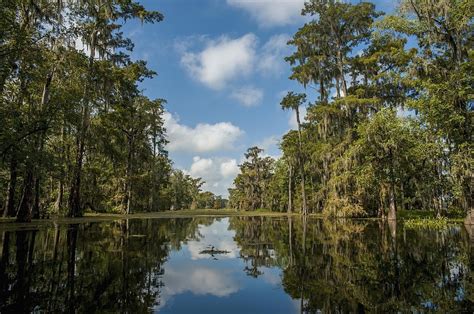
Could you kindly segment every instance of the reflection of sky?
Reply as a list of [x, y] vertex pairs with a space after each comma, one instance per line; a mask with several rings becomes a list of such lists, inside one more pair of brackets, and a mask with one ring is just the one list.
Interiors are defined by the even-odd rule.
[[235, 235], [235, 231], [228, 231], [229, 218], [225, 218], [221, 220], [216, 220], [211, 226], [199, 226], [199, 233], [203, 237], [198, 241], [188, 241], [187, 248], [193, 260], [200, 259], [208, 259], [210, 255], [202, 254], [198, 254], [202, 251], [209, 248], [209, 246], [213, 246], [217, 250], [222, 250], [227, 251], [230, 253], [218, 255], [217, 258], [221, 259], [224, 258], [234, 258], [238, 255], [239, 249], [233, 239]]
[[[217, 220], [209, 226], [199, 226], [200, 239], [190, 241], [178, 251], [172, 251], [164, 267], [163, 284], [160, 295], [160, 305], [154, 310], [161, 313], [291, 313], [297, 311], [295, 302], [286, 294], [281, 286], [281, 269], [261, 267], [262, 274], [258, 279], [247, 276], [244, 271], [245, 264], [239, 257], [239, 249], [233, 238], [236, 232], [228, 230], [229, 219], [225, 219]], [[198, 253], [212, 245], [217, 250], [225, 250], [231, 253], [216, 256], [217, 260], [208, 255]]]

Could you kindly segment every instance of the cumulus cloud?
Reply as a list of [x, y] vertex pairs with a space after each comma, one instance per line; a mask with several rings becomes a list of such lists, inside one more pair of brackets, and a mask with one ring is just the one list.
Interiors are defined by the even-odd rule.
[[280, 74], [283, 72], [285, 64], [284, 58], [291, 54], [291, 47], [286, 44], [290, 40], [290, 36], [286, 34], [279, 34], [273, 36], [263, 45], [262, 50], [259, 57], [258, 68], [262, 74], [267, 76]]
[[220, 171], [221, 175], [225, 178], [232, 178], [236, 176], [239, 172], [239, 168], [235, 159], [230, 159], [232, 160], [225, 161], [221, 163], [220, 167]]
[[260, 26], [268, 27], [275, 26], [280, 26], [299, 23], [301, 19], [301, 11], [304, 6], [305, 0], [226, 0], [229, 5], [246, 11], [257, 21]]
[[232, 184], [234, 177], [238, 174], [239, 170], [236, 159], [234, 159], [215, 157], [207, 158], [203, 158], [199, 156], [195, 156], [188, 172], [194, 178], [201, 177], [205, 182], [203, 189], [214, 193], [218, 195], [227, 195], [227, 188]]
[[235, 235], [235, 231], [229, 229], [229, 218], [225, 218], [219, 221], [216, 221], [210, 226], [199, 225], [199, 234], [201, 238], [197, 242], [196, 240], [188, 241], [186, 245], [187, 248], [192, 260], [209, 259], [209, 255], [204, 254], [200, 254], [200, 252], [206, 249], [210, 246], [214, 246], [216, 249], [227, 251], [227, 254], [223, 254], [218, 256], [219, 259], [232, 259], [239, 256], [239, 248], [234, 240]]
[[202, 177], [207, 175], [211, 170], [214, 164], [212, 159], [201, 158], [197, 156], [193, 158], [193, 164], [192, 164], [189, 172], [192, 176], [197, 177]]
[[198, 153], [207, 152], [219, 151], [232, 149], [236, 142], [244, 132], [238, 127], [229, 122], [222, 122], [214, 124], [201, 123], [193, 127], [187, 126], [179, 123], [179, 119], [167, 111], [164, 115], [164, 125], [167, 131], [168, 139], [170, 143], [167, 145], [167, 149], [173, 152], [177, 151]]
[[222, 36], [216, 40], [209, 40], [205, 48], [199, 52], [184, 51], [181, 58], [181, 63], [191, 76], [205, 85], [214, 89], [222, 89], [229, 82], [237, 77], [244, 76], [250, 73], [256, 57], [256, 50], [257, 38], [254, 34], [250, 33], [239, 38], [233, 39], [226, 36]]
[[261, 89], [249, 86], [247, 86], [235, 90], [232, 92], [231, 97], [236, 100], [241, 104], [244, 106], [249, 107], [255, 106], [261, 103], [264, 94], [262, 89], [261, 91]]
[[229, 295], [238, 291], [239, 287], [233, 278], [229, 276], [231, 272], [230, 271], [222, 272], [213, 268], [204, 266], [197, 266], [175, 269], [175, 267], [169, 265], [166, 269], [163, 281], [165, 282], [164, 292], [168, 298], [171, 296], [184, 293], [188, 291], [198, 295], [204, 295], [208, 294], [220, 297]]
[[264, 150], [263, 155], [263, 156], [270, 157], [276, 160], [280, 158], [281, 156], [281, 152], [278, 146], [281, 136], [278, 136], [274, 135], [265, 138], [259, 142], [258, 142], [254, 145]]
[[181, 251], [172, 252], [163, 267], [165, 269], [162, 279], [164, 286], [160, 288], [160, 303], [153, 309], [156, 311], [165, 307], [167, 303], [173, 302], [173, 298], [178, 295], [185, 293], [191, 293], [198, 296], [207, 295], [219, 297], [229, 296], [237, 292], [241, 289], [241, 284], [238, 278], [240, 275], [240, 270], [235, 268], [232, 263], [223, 263], [218, 267], [211, 267], [208, 262], [210, 256], [206, 254], [200, 254], [201, 251], [212, 246], [220, 250], [228, 251], [229, 253], [215, 256], [220, 260], [225, 260], [236, 259], [239, 255], [240, 250], [237, 244], [234, 240], [235, 235], [235, 231], [229, 229], [229, 218], [215, 220], [210, 226], [199, 225], [198, 238], [189, 240], [184, 244]]
[[265, 138], [256, 145], [257, 146], [260, 148], [264, 149], [264, 151], [267, 151], [272, 150], [277, 147], [277, 145], [279, 141], [279, 137], [278, 137], [274, 135]]
[[[263, 273], [261, 277], [262, 280], [274, 286], [280, 286], [281, 284], [281, 275], [273, 268], [265, 267], [261, 267], [260, 269]], [[275, 259], [275, 253], [270, 256], [274, 259]]]
[[[282, 74], [286, 63], [283, 58], [291, 53], [291, 48], [286, 44], [290, 37], [286, 34], [275, 35], [262, 45], [258, 45], [258, 39], [252, 32], [238, 38], [232, 39], [227, 36], [222, 36], [217, 39], [211, 39], [206, 36], [194, 36], [175, 41], [174, 48], [181, 56], [181, 64], [191, 77], [208, 87], [215, 90], [221, 90], [237, 79], [240, 79], [256, 72], [266, 77]], [[245, 86], [231, 92], [231, 96], [246, 106], [255, 106], [262, 100], [264, 94], [261, 90], [251, 86]]]

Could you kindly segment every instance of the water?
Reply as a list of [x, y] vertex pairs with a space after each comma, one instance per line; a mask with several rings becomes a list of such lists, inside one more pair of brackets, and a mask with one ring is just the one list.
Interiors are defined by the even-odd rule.
[[472, 312], [474, 308], [473, 246], [463, 226], [454, 226], [441, 231], [409, 230], [375, 221], [344, 221], [333, 222], [311, 219], [304, 223], [300, 217], [286, 218], [254, 217], [233, 217], [229, 218], [204, 218], [152, 219], [97, 222], [69, 225], [41, 225], [34, 228], [17, 228], [7, 225], [0, 225], [0, 312], [88, 312], [233, 313], [366, 312], [428, 312]]

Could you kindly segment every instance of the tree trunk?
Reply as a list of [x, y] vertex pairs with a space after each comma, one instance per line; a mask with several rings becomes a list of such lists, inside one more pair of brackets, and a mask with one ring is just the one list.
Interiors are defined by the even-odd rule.
[[[39, 219], [40, 217], [40, 180], [39, 173], [37, 173], [34, 181], [34, 187], [35, 193], [33, 205], [32, 210], [32, 218], [35, 219]], [[39, 170], [40, 169], [36, 170], [39, 171]]]
[[472, 209], [468, 211], [466, 217], [464, 221], [464, 224], [468, 226], [473, 226], [474, 224], [474, 210]]
[[347, 95], [347, 84], [344, 75], [344, 68], [343, 57], [340, 49], [338, 49], [337, 52], [337, 59], [338, 67], [340, 78], [341, 83], [342, 87], [342, 97], [346, 97]]
[[69, 207], [68, 217], [77, 217], [82, 215], [81, 207], [80, 190], [82, 171], [83, 162], [83, 158], [85, 150], [85, 141], [86, 129], [88, 125], [89, 114], [89, 110], [88, 105], [84, 105], [82, 115], [82, 124], [80, 133], [76, 141], [77, 148], [75, 164], [71, 183], [69, 199], [68, 203]]
[[11, 158], [10, 165], [10, 175], [7, 192], [7, 196], [5, 205], [5, 209], [3, 215], [5, 217], [14, 217], [16, 213], [15, 208], [15, 197], [17, 178], [17, 163], [16, 156], [13, 154]]
[[390, 177], [389, 198], [389, 208], [388, 219], [391, 220], [396, 220], [396, 209], [395, 188], [395, 180], [394, 173], [393, 156], [392, 149], [390, 149], [390, 155], [389, 157], [391, 162], [390, 169]]
[[61, 209], [63, 205], [64, 191], [64, 185], [63, 180], [61, 177], [58, 184], [58, 195], [54, 206], [58, 213]]
[[60, 176], [58, 184], [58, 194], [55, 203], [54, 207], [58, 213], [59, 213], [62, 207], [63, 207], [64, 189], [64, 165], [63, 165], [65, 153], [64, 143], [65, 139], [65, 129], [64, 120], [63, 123], [61, 127], [61, 142], [60, 153], [59, 151], [61, 165], [60, 166]]
[[16, 218], [17, 222], [30, 222], [32, 217], [33, 197], [33, 190], [34, 180], [33, 171], [32, 167], [27, 165], [27, 173], [25, 178], [24, 183], [23, 191], [21, 199], [17, 212], [17, 216]]
[[288, 213], [291, 213], [292, 211], [292, 174], [292, 166], [290, 162], [289, 165], [289, 172], [288, 189]]
[[302, 143], [301, 126], [299, 114], [299, 109], [297, 106], [295, 110], [296, 112], [296, 116], [298, 127], [298, 142], [299, 160], [301, 176], [301, 183], [303, 207], [303, 214], [306, 215], [307, 213], [306, 193], [305, 192], [305, 182], [304, 163], [302, 153]]
[[399, 209], [403, 210], [407, 209], [405, 207], [405, 198], [404, 185], [402, 181], [400, 184], [400, 195], [401, 201], [399, 205]]
[[[438, 201], [437, 208], [438, 208], [437, 213], [437, 218], [439, 218], [443, 215], [445, 206], [444, 205], [444, 198], [443, 200], [444, 194], [444, 190], [441, 184], [438, 188], [437, 203]], [[438, 177], [439, 182], [443, 182], [442, 173], [443, 172], [442, 163], [439, 159], [437, 162], [436, 168], [438, 168], [436, 170]]]
[[84, 96], [81, 121], [76, 142], [76, 147], [77, 147], [75, 164], [72, 176], [69, 199], [69, 211], [68, 216], [73, 217], [77, 217], [82, 215], [80, 193], [80, 189], [84, 154], [85, 152], [85, 142], [90, 120], [90, 106], [88, 98], [89, 89], [91, 86], [93, 67], [95, 55], [96, 41], [97, 32], [93, 32], [90, 48], [89, 65], [88, 64], [89, 77], [84, 89]]
[[391, 184], [389, 192], [389, 206], [388, 219], [391, 220], [396, 220], [396, 204], [395, 199], [394, 186]]
[[323, 102], [326, 100], [326, 96], [324, 83], [322, 76], [320, 79], [319, 85], [320, 83], [320, 101]]
[[[37, 135], [35, 146], [37, 158], [33, 168], [34, 176], [34, 187], [35, 193], [33, 206], [32, 211], [32, 215], [34, 219], [40, 219], [40, 191], [41, 175], [42, 161], [45, 133], [46, 133], [45, 128]], [[56, 69], [54, 68], [47, 74], [43, 89], [41, 101], [39, 105], [39, 111], [42, 112], [48, 104], [49, 102], [50, 89], [53, 77]]]
[[126, 213], [126, 214], [130, 214], [131, 197], [132, 197], [131, 191], [131, 187], [132, 183], [131, 184], [132, 171], [134, 140], [132, 136], [130, 136], [128, 142], [128, 148], [127, 163], [125, 177], [124, 191], [123, 208]]

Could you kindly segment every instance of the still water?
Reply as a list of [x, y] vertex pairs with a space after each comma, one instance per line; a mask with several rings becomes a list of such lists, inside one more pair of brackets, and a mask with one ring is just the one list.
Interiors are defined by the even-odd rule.
[[72, 225], [63, 224], [23, 229], [0, 224], [0, 312], [67, 312], [90, 313], [96, 312], [225, 313], [378, 312], [474, 312], [473, 246], [463, 225], [453, 226], [443, 230], [411, 230], [374, 221], [342, 221], [332, 222], [314, 219], [255, 217], [232, 217], [228, 218], [193, 218], [129, 220], [85, 223]]

